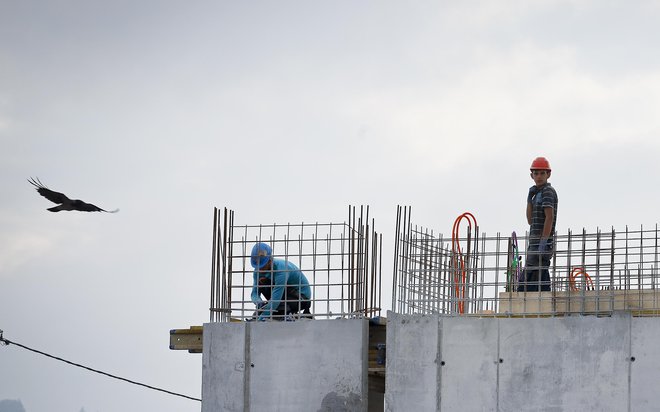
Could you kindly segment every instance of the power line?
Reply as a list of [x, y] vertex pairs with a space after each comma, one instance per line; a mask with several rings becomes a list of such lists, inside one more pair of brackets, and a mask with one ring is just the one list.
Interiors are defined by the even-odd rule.
[[8, 345], [12, 344], [32, 352], [78, 367], [103, 375], [130, 383], [136, 385], [148, 388], [154, 390], [196, 401], [201, 401], [201, 399], [166, 390], [131, 380], [114, 375], [101, 371], [57, 357], [41, 351], [37, 350], [7, 339], [3, 337], [3, 331], [0, 329], [0, 344], [9, 346]]

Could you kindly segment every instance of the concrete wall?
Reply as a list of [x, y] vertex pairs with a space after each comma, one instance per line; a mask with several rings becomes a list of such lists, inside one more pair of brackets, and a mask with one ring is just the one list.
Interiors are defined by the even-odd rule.
[[660, 318], [634, 318], [625, 313], [603, 318], [584, 316], [548, 318], [486, 318], [442, 317], [438, 315], [398, 315], [389, 311], [387, 335], [387, 371], [385, 405], [387, 411], [431, 410], [502, 411], [637, 411], [660, 410], [660, 393], [657, 383], [660, 379]]
[[368, 398], [367, 371], [368, 323], [366, 319], [317, 321], [277, 322], [209, 323], [204, 325], [203, 340], [202, 412], [237, 411], [367, 411]]

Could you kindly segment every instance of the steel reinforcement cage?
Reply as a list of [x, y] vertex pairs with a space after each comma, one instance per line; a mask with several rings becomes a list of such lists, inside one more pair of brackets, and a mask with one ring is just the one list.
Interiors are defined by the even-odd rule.
[[551, 290], [542, 292], [517, 292], [525, 267], [528, 236], [502, 235], [489, 236], [480, 232], [476, 222], [449, 238], [412, 224], [410, 219], [411, 207], [399, 207], [397, 213], [392, 302], [393, 312], [402, 313], [490, 316], [561, 316], [573, 314], [610, 315], [613, 311], [624, 310], [639, 316], [660, 314], [660, 297], [658, 290], [658, 225], [651, 229], [633, 229], [585, 232], [576, 233], [570, 230], [563, 234], [555, 234], [555, 245], [550, 266]]
[[210, 322], [222, 322], [253, 319], [256, 309], [250, 298], [253, 285], [253, 269], [250, 263], [250, 255], [253, 245], [258, 242], [268, 243], [272, 248], [274, 257], [294, 263], [307, 276], [312, 292], [311, 313], [315, 319], [346, 317], [372, 317], [380, 315], [381, 299], [381, 268], [382, 236], [375, 231], [373, 219], [369, 225], [369, 207], [359, 207], [359, 215], [355, 206], [349, 206], [348, 221], [340, 223], [320, 223], [239, 225], [235, 223], [235, 216], [232, 210], [214, 208], [213, 221], [213, 239], [210, 317]]

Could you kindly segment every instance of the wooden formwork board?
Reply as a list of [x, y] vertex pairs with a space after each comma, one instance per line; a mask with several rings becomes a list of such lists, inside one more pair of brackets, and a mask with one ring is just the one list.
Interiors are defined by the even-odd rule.
[[599, 313], [623, 310], [651, 314], [660, 311], [660, 294], [658, 290], [593, 290], [571, 291], [541, 292], [503, 292], [499, 293], [498, 314], [509, 314], [513, 315], [528, 314], [552, 314], [559, 315], [576, 313]]

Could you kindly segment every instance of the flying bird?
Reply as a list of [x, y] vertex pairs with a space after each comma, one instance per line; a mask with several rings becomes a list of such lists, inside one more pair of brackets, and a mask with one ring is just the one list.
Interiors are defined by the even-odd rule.
[[107, 211], [92, 204], [76, 199], [70, 200], [65, 194], [53, 191], [49, 189], [37, 178], [31, 178], [27, 180], [37, 188], [39, 194], [49, 200], [60, 205], [46, 209], [52, 212], [67, 211], [71, 211], [100, 212], [115, 213], [119, 211], [119, 208], [111, 211]]

